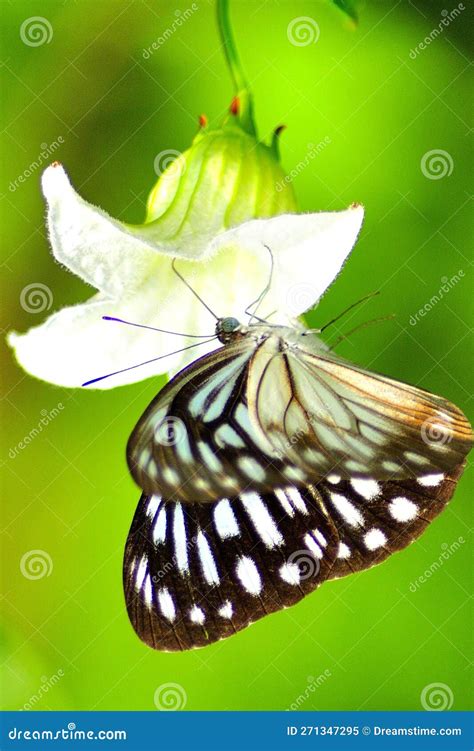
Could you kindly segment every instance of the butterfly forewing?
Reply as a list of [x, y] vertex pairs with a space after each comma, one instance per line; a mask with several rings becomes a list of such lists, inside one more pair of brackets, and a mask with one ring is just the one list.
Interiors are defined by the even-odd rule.
[[282, 347], [282, 342], [270, 336], [255, 355], [249, 377], [248, 393], [250, 417], [271, 442], [278, 453], [297, 465], [308, 476], [324, 476], [334, 471], [347, 478], [354, 476], [375, 477], [381, 480], [415, 478], [423, 473], [447, 471], [462, 461], [472, 446], [472, 433], [469, 422], [458, 408], [447, 400], [416, 388], [361, 369], [304, 342]]
[[336, 475], [301, 490], [292, 485], [264, 496], [251, 492], [210, 504], [170, 502], [155, 496], [142, 495], [127, 541], [124, 564], [124, 579], [127, 607], [132, 624], [142, 640], [156, 649], [174, 651], [204, 646], [233, 634], [266, 615], [296, 603], [327, 579], [336, 578], [377, 564], [392, 553], [405, 547], [418, 537], [449, 500], [462, 470], [460, 465], [447, 477], [440, 473], [402, 482], [385, 482], [356, 478], [346, 481]]
[[147, 409], [130, 437], [127, 453], [131, 473], [138, 484], [147, 494], [156, 493], [175, 500], [209, 502], [251, 488], [261, 492], [268, 492], [293, 480], [306, 478], [306, 474], [275, 449], [255, 423], [251, 421], [247, 401], [249, 371], [258, 348], [252, 337], [227, 346], [198, 360], [180, 373], [160, 393]]
[[415, 478], [423, 473], [447, 471], [462, 461], [472, 445], [472, 433], [468, 422], [460, 410], [448, 401], [421, 390], [363, 370], [328, 353], [322, 344], [290, 329], [255, 326], [245, 336], [194, 362], [171, 381], [151, 404], [133, 432], [128, 445], [128, 460], [132, 475], [145, 492], [188, 502], [210, 502], [249, 490], [266, 493], [291, 483], [299, 487], [336, 472], [347, 479], [354, 476], [386, 480]]

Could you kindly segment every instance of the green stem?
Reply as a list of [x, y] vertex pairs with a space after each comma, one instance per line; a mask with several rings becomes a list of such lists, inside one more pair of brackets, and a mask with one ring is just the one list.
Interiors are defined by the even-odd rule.
[[253, 101], [249, 86], [244, 74], [233, 36], [229, 12], [229, 0], [217, 0], [217, 17], [220, 34], [228, 66], [233, 82], [235, 94], [239, 101], [239, 111], [238, 118], [243, 128], [252, 135], [256, 135], [256, 132], [253, 115]]

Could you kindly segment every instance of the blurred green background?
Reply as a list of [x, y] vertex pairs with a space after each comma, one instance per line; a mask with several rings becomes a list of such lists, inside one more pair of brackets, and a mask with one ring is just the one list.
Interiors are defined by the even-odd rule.
[[[300, 709], [421, 709], [420, 694], [429, 683], [446, 684], [455, 709], [469, 708], [471, 633], [469, 611], [470, 573], [469, 528], [472, 517], [472, 482], [468, 468], [452, 504], [417, 543], [369, 572], [328, 584], [293, 608], [267, 618], [231, 639], [189, 654], [158, 654], [146, 648], [133, 633], [124, 608], [121, 579], [122, 551], [139, 494], [127, 472], [123, 450], [131, 429], [160, 384], [156, 379], [105, 392], [68, 391], [37, 381], [20, 371], [4, 346], [2, 563], [3, 579], [3, 707], [18, 709], [154, 709], [155, 689], [167, 682], [179, 683], [187, 697], [187, 710], [285, 709], [299, 701]], [[363, 365], [444, 395], [470, 413], [469, 306], [472, 296], [469, 254], [469, 179], [472, 167], [468, 122], [469, 80], [468, 9], [454, 20], [421, 53], [409, 55], [451, 9], [444, 1], [365, 2], [356, 31], [329, 2], [233, 2], [234, 31], [255, 96], [260, 136], [267, 137], [278, 123], [288, 126], [281, 140], [285, 170], [296, 169], [314, 144], [327, 143], [293, 181], [302, 210], [341, 209], [356, 200], [366, 205], [366, 219], [360, 241], [340, 278], [308, 320], [319, 325], [370, 290], [380, 289], [382, 295], [348, 320], [342, 330], [369, 318], [395, 311], [397, 319], [359, 333], [340, 347], [340, 353]], [[89, 298], [91, 290], [52, 261], [46, 237], [39, 168], [15, 187], [15, 180], [37, 158], [44, 144], [63, 139], [53, 158], [64, 162], [74, 184], [84, 197], [125, 221], [142, 221], [147, 193], [154, 183], [153, 158], [165, 148], [185, 150], [196, 130], [198, 114], [205, 112], [213, 125], [221, 122], [232, 93], [209, 0], [197, 0], [197, 10], [147, 60], [142, 53], [192, 4], [135, 0], [21, 2], [3, 3], [3, 151], [2, 194], [4, 291], [3, 329], [25, 330], [44, 318], [21, 309], [21, 289], [35, 281], [48, 285], [54, 296], [53, 310]], [[34, 47], [22, 43], [19, 29], [26, 18], [46, 16], [54, 33], [49, 43]], [[303, 15], [316, 20], [321, 34], [316, 44], [295, 47], [287, 38], [288, 23]], [[48, 575], [30, 580], [21, 573], [21, 558], [32, 549], [46, 552]], [[461, 271], [465, 274], [419, 323], [409, 321], [438, 291], [444, 279]], [[420, 165], [424, 154], [441, 148], [450, 175], [425, 175]], [[17, 444], [60, 402], [65, 407], [27, 447], [15, 453]], [[312, 678], [325, 674], [316, 691], [307, 690]], [[432, 574], [423, 585], [417, 581], [431, 567]]]

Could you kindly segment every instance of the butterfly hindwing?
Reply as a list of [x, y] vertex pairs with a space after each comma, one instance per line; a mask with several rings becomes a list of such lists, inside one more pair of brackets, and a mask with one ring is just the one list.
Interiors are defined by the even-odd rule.
[[124, 565], [124, 582], [127, 607], [132, 624], [142, 640], [156, 649], [174, 651], [204, 646], [233, 634], [266, 615], [296, 603], [327, 579], [341, 577], [379, 563], [392, 553], [409, 545], [445, 506], [452, 494], [462, 470], [460, 465], [447, 477], [440, 473], [402, 482], [385, 482], [356, 478], [347, 480], [334, 476], [303, 489], [292, 486], [265, 495], [249, 492], [211, 504], [186, 504], [143, 495], [138, 506], [126, 546]]
[[268, 614], [293, 604], [312, 591], [327, 577], [336, 557], [338, 544], [331, 521], [309, 493], [292, 489], [262, 496], [252, 493], [211, 504], [183, 504], [142, 496], [127, 541], [124, 564], [124, 581], [127, 607], [131, 621], [140, 638], [154, 648], [173, 651], [206, 645], [230, 635]]

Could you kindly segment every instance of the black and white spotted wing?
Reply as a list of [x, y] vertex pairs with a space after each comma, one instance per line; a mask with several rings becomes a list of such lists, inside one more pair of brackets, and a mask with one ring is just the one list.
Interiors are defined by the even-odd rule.
[[[146, 410], [131, 436], [127, 451], [130, 470], [137, 483], [145, 492], [187, 502], [212, 502], [229, 495], [236, 496], [248, 489], [265, 494], [290, 484], [301, 487], [335, 471], [347, 480], [355, 476], [383, 480], [402, 480], [437, 471], [449, 471], [462, 461], [472, 446], [472, 433], [468, 421], [459, 409], [447, 400], [416, 388], [361, 369], [327, 352], [322, 342], [295, 329], [256, 325], [240, 328], [222, 348], [197, 360], [172, 379]], [[170, 438], [166, 428], [171, 423], [174, 433]]]
[[262, 617], [296, 603], [326, 580], [346, 575], [374, 565], [414, 541], [449, 501], [463, 468], [458, 465], [449, 475], [433, 474], [414, 480], [395, 482], [356, 478], [347, 481], [335, 475], [302, 489], [291, 486], [261, 495], [252, 491], [216, 503], [192, 504], [162, 500], [159, 496], [142, 495], [127, 541], [124, 562], [124, 584], [127, 608], [132, 625], [141, 639], [156, 650], [173, 651], [202, 647], [232, 635]]

